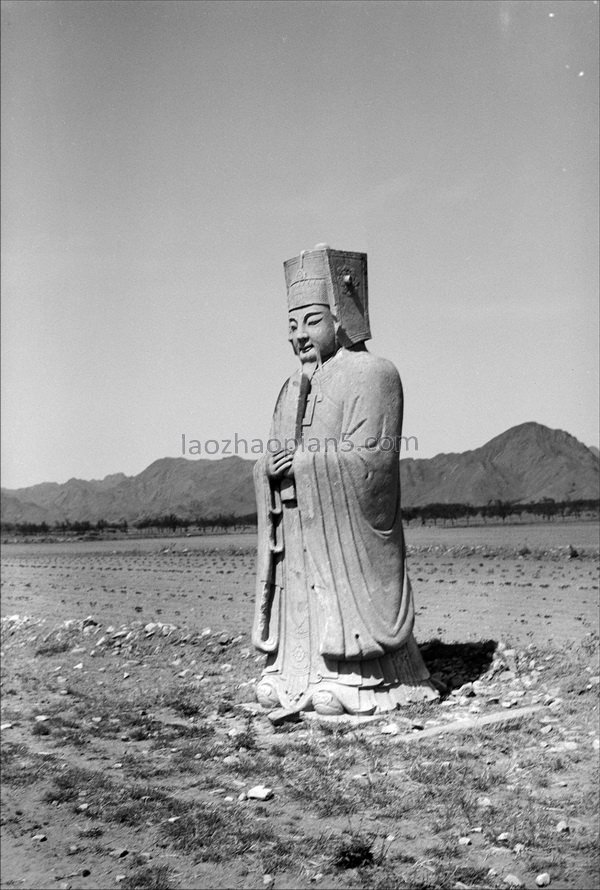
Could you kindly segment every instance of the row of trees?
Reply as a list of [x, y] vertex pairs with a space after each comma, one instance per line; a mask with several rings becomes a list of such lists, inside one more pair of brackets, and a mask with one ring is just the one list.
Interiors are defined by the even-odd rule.
[[[435, 525], [439, 522], [446, 525], [495, 522], [518, 521], [529, 518], [539, 518], [547, 520], [572, 518], [576, 519], [598, 517], [600, 510], [600, 502], [593, 500], [557, 501], [547, 498], [535, 503], [518, 504], [495, 500], [483, 506], [455, 503], [451, 504], [435, 503], [417, 507], [408, 507], [401, 510], [405, 524]], [[143, 518], [130, 524], [125, 520], [110, 523], [102, 519], [95, 523], [84, 521], [70, 522], [66, 520], [50, 526], [46, 523], [1, 523], [2, 534], [15, 534], [25, 536], [68, 534], [91, 536], [97, 536], [109, 533], [127, 533], [130, 528], [150, 534], [161, 535], [168, 533], [210, 533], [239, 531], [257, 524], [256, 512], [240, 516], [225, 513], [214, 517], [183, 518], [172, 513], [163, 516]]]
[[425, 525], [432, 524], [437, 525], [440, 520], [444, 525], [462, 523], [469, 525], [472, 520], [481, 523], [510, 520], [514, 522], [529, 518], [540, 518], [545, 520], [574, 518], [575, 519], [598, 517], [600, 510], [600, 501], [594, 500], [556, 501], [550, 498], [545, 498], [538, 502], [526, 503], [512, 503], [507, 501], [495, 500], [483, 506], [473, 506], [468, 504], [454, 503], [450, 504], [436, 503], [418, 507], [404, 508], [402, 514], [405, 522]]
[[46, 522], [38, 523], [25, 522], [19, 523], [1, 522], [1, 534], [14, 534], [22, 536], [73, 535], [95, 537], [112, 533], [128, 533], [131, 529], [157, 535], [193, 531], [201, 533], [239, 531], [249, 526], [256, 526], [257, 520], [256, 513], [239, 516], [224, 513], [214, 517], [199, 517], [192, 519], [179, 517], [172, 513], [167, 515], [156, 517], [146, 517], [134, 522], [130, 525], [126, 520], [111, 522], [101, 519], [95, 523], [87, 521], [72, 521], [67, 520], [50, 525]]

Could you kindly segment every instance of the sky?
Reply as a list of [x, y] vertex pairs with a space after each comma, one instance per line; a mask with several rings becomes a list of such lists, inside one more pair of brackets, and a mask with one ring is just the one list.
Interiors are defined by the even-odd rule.
[[276, 395], [297, 364], [288, 342], [283, 261], [320, 242], [368, 254], [372, 352], [394, 361], [405, 390], [404, 435], [415, 437], [405, 456], [424, 457], [476, 448], [510, 427], [529, 420], [566, 430], [588, 445], [598, 445], [598, 0], [440, 0], [295, 0], [256, 2], [180, 0], [4, 0], [2, 8], [2, 482], [8, 488], [123, 472], [133, 476], [157, 458], [182, 456], [182, 440], [266, 439]]

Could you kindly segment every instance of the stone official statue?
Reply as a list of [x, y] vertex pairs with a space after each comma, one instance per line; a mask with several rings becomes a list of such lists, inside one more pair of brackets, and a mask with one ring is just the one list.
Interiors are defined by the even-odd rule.
[[268, 658], [256, 692], [260, 705], [290, 713], [312, 710], [325, 715], [381, 713], [413, 701], [437, 697], [413, 636], [414, 605], [406, 567], [400, 508], [399, 453], [403, 406], [402, 384], [394, 365], [369, 353], [364, 342], [370, 338], [367, 301], [367, 254], [336, 251], [324, 244], [284, 263], [288, 299], [289, 339], [301, 365], [283, 386], [275, 408], [270, 436], [270, 450], [255, 465], [258, 524], [257, 594], [253, 642]]

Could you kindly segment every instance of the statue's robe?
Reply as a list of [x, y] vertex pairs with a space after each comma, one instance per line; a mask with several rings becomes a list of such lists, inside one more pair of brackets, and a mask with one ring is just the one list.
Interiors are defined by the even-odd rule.
[[[315, 371], [302, 420], [302, 438], [293, 460], [293, 480], [268, 480], [266, 453], [255, 466], [259, 537], [258, 544], [257, 594], [253, 644], [268, 655], [264, 678], [274, 684], [283, 707], [309, 710], [312, 694], [321, 689], [332, 690], [349, 712], [370, 712], [391, 709], [410, 700], [436, 696], [413, 637], [414, 605], [406, 568], [400, 508], [399, 451], [402, 421], [402, 387], [394, 365], [365, 351], [341, 350]], [[274, 411], [270, 448], [273, 452], [295, 438], [302, 375], [300, 370], [285, 383]]]

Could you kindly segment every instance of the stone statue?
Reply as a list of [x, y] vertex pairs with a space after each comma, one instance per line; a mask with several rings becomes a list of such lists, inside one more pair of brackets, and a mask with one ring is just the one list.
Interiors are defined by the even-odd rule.
[[367, 254], [336, 251], [324, 244], [284, 262], [289, 311], [289, 339], [301, 366], [284, 384], [276, 404], [267, 452], [256, 462], [255, 475], [258, 517], [257, 596], [252, 643], [268, 657], [256, 691], [259, 704], [283, 716], [313, 710], [322, 715], [371, 715], [390, 711], [409, 702], [438, 697], [413, 636], [414, 605], [405, 562], [405, 547], [400, 513], [399, 452], [403, 406], [401, 382], [395, 366], [367, 352], [365, 341], [370, 338], [367, 301]]

